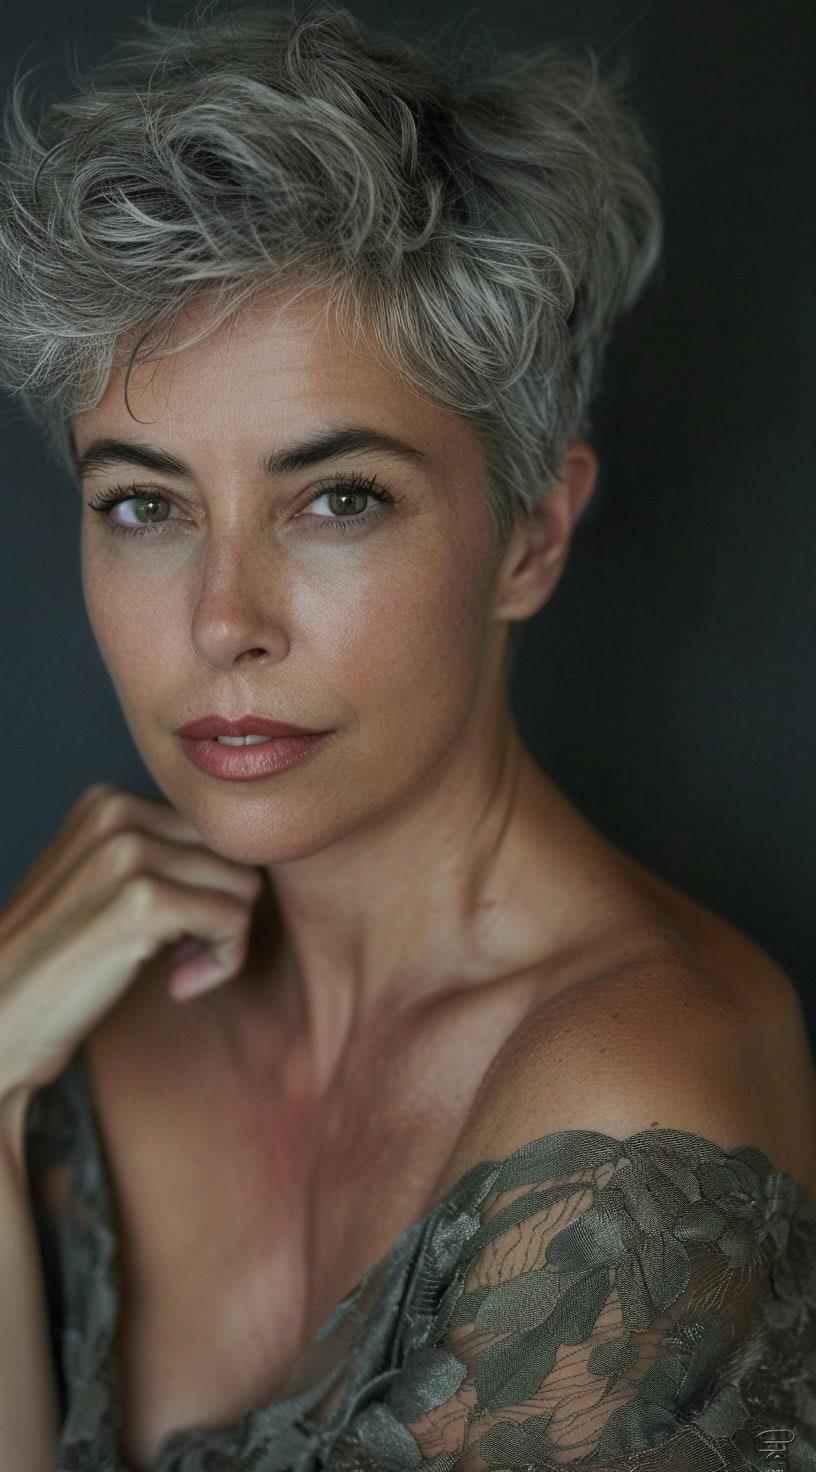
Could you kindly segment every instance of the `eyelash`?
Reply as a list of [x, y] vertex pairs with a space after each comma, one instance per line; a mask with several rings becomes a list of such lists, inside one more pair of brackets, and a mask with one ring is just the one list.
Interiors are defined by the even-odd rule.
[[[312, 500], [317, 500], [332, 491], [342, 490], [367, 495], [382, 505], [393, 505], [396, 498], [383, 487], [374, 475], [367, 477], [357, 472], [351, 474], [341, 473], [321, 484]], [[154, 500], [173, 505], [169, 497], [146, 489], [135, 484], [117, 485], [99, 493], [86, 503], [90, 509], [106, 516], [112, 507], [129, 500]], [[349, 527], [367, 524], [374, 519], [369, 511], [350, 517], [311, 517], [318, 525], [322, 523], [345, 533]], [[162, 534], [163, 523], [148, 524], [140, 527], [123, 526], [108, 519], [109, 531], [130, 536]]]

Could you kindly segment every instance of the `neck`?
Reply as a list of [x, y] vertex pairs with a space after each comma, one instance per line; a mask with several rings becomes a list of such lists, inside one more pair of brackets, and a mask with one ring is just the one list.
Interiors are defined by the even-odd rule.
[[[391, 1025], [409, 1010], [456, 991], [495, 980], [503, 948], [512, 960], [511, 934], [518, 936], [519, 901], [530, 882], [526, 814], [551, 786], [524, 746], [508, 708], [495, 720], [488, 739], [463, 738], [418, 789], [374, 824], [309, 857], [269, 866], [268, 920], [258, 962], [248, 970], [255, 998], [265, 991], [287, 1039], [306, 1058], [310, 1088], [323, 1089], [332, 1081], [351, 1043], [361, 1035]], [[533, 881], [540, 893], [540, 869]]]

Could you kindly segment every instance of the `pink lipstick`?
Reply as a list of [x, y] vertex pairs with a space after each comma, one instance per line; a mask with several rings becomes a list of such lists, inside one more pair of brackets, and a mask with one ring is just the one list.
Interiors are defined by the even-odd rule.
[[288, 769], [308, 759], [332, 735], [332, 730], [319, 731], [250, 714], [234, 721], [211, 714], [188, 723], [177, 730], [185, 755], [197, 766], [209, 774], [223, 779], [243, 781], [262, 779]]

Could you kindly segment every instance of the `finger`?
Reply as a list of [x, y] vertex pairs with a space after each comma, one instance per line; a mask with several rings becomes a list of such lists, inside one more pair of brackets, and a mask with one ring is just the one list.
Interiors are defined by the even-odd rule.
[[107, 908], [108, 917], [118, 935], [130, 934], [138, 961], [148, 959], [162, 947], [193, 939], [202, 944], [202, 952], [185, 961], [180, 969], [200, 978], [209, 965], [213, 985], [234, 975], [246, 959], [251, 921], [251, 908], [245, 901], [232, 894], [190, 886], [164, 875], [145, 874], [132, 877], [119, 890]]
[[106, 784], [98, 784], [83, 793], [59, 829], [6, 902], [0, 917], [0, 930], [8, 932], [24, 922], [60, 883], [106, 835], [133, 822], [159, 836], [203, 845], [203, 840], [192, 822], [167, 803]]

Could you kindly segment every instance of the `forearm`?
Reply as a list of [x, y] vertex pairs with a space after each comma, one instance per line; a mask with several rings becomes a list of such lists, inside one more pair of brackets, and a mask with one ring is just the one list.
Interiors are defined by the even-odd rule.
[[16, 1105], [0, 1117], [0, 1337], [0, 1467], [20, 1472], [53, 1472], [59, 1435], [59, 1402], [51, 1356], [46, 1293], [33, 1217], [28, 1195], [23, 1150], [24, 1105]]

